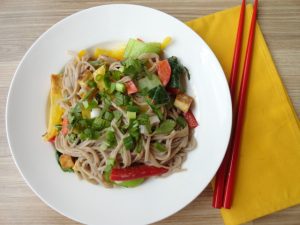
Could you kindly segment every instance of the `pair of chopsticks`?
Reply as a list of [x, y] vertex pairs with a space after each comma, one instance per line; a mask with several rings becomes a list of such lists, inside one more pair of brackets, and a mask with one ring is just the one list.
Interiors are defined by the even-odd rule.
[[[234, 183], [236, 171], [238, 156], [239, 151], [244, 118], [246, 98], [252, 55], [252, 53], [255, 31], [258, 1], [259, 0], [255, 0], [251, 22], [244, 64], [240, 89], [238, 99], [237, 106], [233, 108], [233, 123], [231, 136], [227, 151], [220, 167], [216, 175], [215, 183], [215, 187], [212, 206], [215, 208], [219, 208], [223, 207], [229, 209], [231, 208], [234, 188]], [[236, 40], [229, 86], [233, 103], [236, 102], [236, 97], [238, 74], [238, 70], [240, 62], [241, 48], [242, 41], [245, 10], [245, 0], [242, 1], [242, 2]]]

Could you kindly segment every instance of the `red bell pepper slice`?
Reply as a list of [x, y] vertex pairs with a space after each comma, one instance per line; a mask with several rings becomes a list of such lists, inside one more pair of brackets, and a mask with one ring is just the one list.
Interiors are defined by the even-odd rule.
[[167, 172], [169, 170], [168, 169], [160, 167], [149, 166], [145, 165], [141, 165], [139, 166], [134, 166], [126, 168], [113, 168], [110, 175], [110, 179], [113, 181], [120, 181], [131, 180], [139, 178], [143, 178], [147, 177], [160, 175]]
[[190, 128], [196, 128], [198, 125], [198, 123], [195, 117], [191, 111], [189, 110], [188, 112], [184, 113], [184, 116]]
[[157, 63], [157, 67], [158, 75], [160, 79], [161, 83], [162, 81], [163, 86], [165, 86], [169, 83], [171, 76], [171, 68], [169, 63], [167, 59], [160, 61]]
[[52, 138], [48, 140], [49, 142], [54, 143], [56, 138], [56, 136], [52, 137]]
[[69, 134], [68, 133], [68, 123], [69, 123], [67, 118], [63, 118], [62, 125], [62, 130], [61, 131], [63, 135]]
[[127, 91], [128, 94], [132, 94], [137, 92], [138, 90], [134, 82], [133, 81], [129, 81], [125, 83], [125, 84]]

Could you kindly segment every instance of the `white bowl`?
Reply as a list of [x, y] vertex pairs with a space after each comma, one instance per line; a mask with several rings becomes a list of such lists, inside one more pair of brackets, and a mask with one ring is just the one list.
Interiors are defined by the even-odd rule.
[[[36, 194], [48, 205], [65, 216], [80, 222], [90, 224], [148, 224], [165, 218], [182, 209], [200, 194], [212, 179], [222, 160], [228, 143], [231, 127], [231, 101], [226, 79], [220, 65], [212, 51], [198, 35], [183, 23], [173, 17], [162, 12], [150, 8], [134, 5], [114, 4], [100, 6], [84, 10], [67, 17], [53, 26], [40, 37], [27, 52], [21, 61], [14, 76], [8, 95], [6, 117], [6, 126], [9, 145], [17, 167], [27, 183]], [[138, 37], [146, 41], [162, 41], [167, 36], [174, 38], [172, 43], [166, 50], [166, 56], [176, 55], [189, 70], [192, 75], [188, 85], [188, 92], [195, 97], [195, 104], [194, 113], [200, 125], [195, 130], [195, 136], [197, 140], [197, 148], [188, 154], [188, 158], [183, 167], [188, 169], [184, 172], [176, 173], [169, 177], [152, 179], [138, 187], [130, 189], [122, 188], [108, 189], [79, 180], [75, 174], [62, 172], [56, 162], [52, 145], [43, 141], [41, 136], [46, 130], [46, 109], [50, 83], [50, 74], [59, 72], [68, 60], [67, 50], [78, 50], [91, 47], [97, 44], [103, 47], [117, 43], [125, 43], [130, 38]]]

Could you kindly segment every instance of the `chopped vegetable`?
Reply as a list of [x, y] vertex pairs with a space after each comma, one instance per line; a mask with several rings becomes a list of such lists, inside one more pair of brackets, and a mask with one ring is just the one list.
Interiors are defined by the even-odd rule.
[[138, 90], [136, 86], [133, 81], [129, 81], [125, 83], [125, 84], [127, 91], [127, 92], [129, 95], [132, 94], [136, 93]]
[[93, 108], [90, 115], [90, 118], [95, 118], [99, 116], [100, 114], [100, 110], [101, 112], [100, 108]]
[[154, 104], [156, 104], [160, 105], [169, 103], [170, 99], [169, 95], [168, 94], [163, 86], [160, 85], [152, 89], [148, 92], [148, 96], [153, 100]]
[[97, 60], [93, 61], [88, 61], [88, 63], [94, 67], [96, 69], [98, 69], [101, 65], [102, 67], [103, 63]]
[[160, 124], [160, 125], [155, 131], [156, 134], [168, 134], [172, 132], [176, 125], [176, 122], [174, 120], [168, 119], [166, 120]]
[[84, 50], [79, 51], [78, 56], [80, 59], [87, 54], [87, 50], [83, 49]]
[[114, 168], [111, 170], [110, 179], [110, 180], [115, 181], [123, 181], [135, 179], [140, 178], [144, 178], [152, 176], [157, 176], [165, 173], [169, 170], [168, 169], [160, 167], [161, 168], [157, 167], [144, 165], [139, 165], [141, 166], [135, 166], [124, 168]]
[[110, 177], [111, 171], [115, 163], [115, 160], [113, 158], [109, 158], [106, 160], [106, 164], [103, 175], [104, 180], [109, 183], [112, 183], [112, 180], [111, 182]]
[[118, 83], [117, 81], [116, 86], [116, 90], [122, 93], [126, 92], [125, 91], [125, 85], [122, 83]]
[[107, 56], [113, 58], [114, 58], [118, 60], [122, 60], [123, 58], [125, 48], [124, 47], [120, 47], [119, 49], [110, 50], [106, 49], [96, 48], [94, 52], [94, 58], [96, 59], [101, 55]]
[[196, 128], [198, 125], [198, 123], [195, 117], [191, 111], [187, 111], [189, 112], [184, 113], [184, 116], [190, 128]]
[[177, 94], [174, 104], [174, 106], [181, 110], [181, 111], [186, 112], [188, 111], [190, 107], [193, 100], [193, 98], [183, 93], [178, 93], [180, 94]]
[[144, 181], [146, 179], [142, 178], [137, 178], [139, 179], [135, 179], [121, 182], [115, 182], [116, 185], [129, 188], [135, 187], [141, 185]]
[[48, 125], [47, 132], [43, 137], [44, 139], [48, 141], [50, 140], [58, 134], [58, 130], [54, 126], [61, 123], [61, 116], [63, 115], [64, 111], [58, 102], [58, 100], [62, 98], [61, 91], [61, 85], [62, 79], [61, 75], [51, 75], [51, 80], [50, 99], [50, 109]]
[[153, 125], [159, 123], [160, 121], [157, 115], [153, 115], [155, 116], [151, 116], [150, 119], [150, 124]]
[[127, 111], [136, 112], [138, 113], [140, 110], [138, 106], [134, 105], [129, 105], [126, 107]]
[[171, 43], [172, 39], [171, 37], [167, 37], [162, 41], [161, 46], [161, 48], [164, 49]]
[[138, 81], [138, 86], [139, 90], [143, 90], [145, 89], [150, 90], [160, 85], [161, 85], [160, 79], [154, 74], [150, 74], [145, 77], [139, 80]]
[[110, 126], [110, 121], [103, 119], [99, 117], [95, 118], [95, 119], [92, 124], [92, 128], [96, 129], [100, 129], [100, 130], [102, 129]]
[[107, 111], [106, 113], [105, 111], [104, 118], [106, 120], [111, 121], [114, 117], [113, 113]]
[[124, 65], [124, 69], [123, 73], [130, 76], [132, 78], [134, 78], [144, 70], [143, 62], [140, 60], [132, 58], [129, 58], [122, 62], [123, 67]]
[[184, 128], [187, 124], [186, 120], [181, 116], [179, 116], [176, 118], [176, 122], [180, 127]]
[[167, 59], [160, 61], [157, 63], [157, 69], [159, 78], [163, 85], [164, 86], [165, 86], [169, 83], [171, 76], [171, 68]]
[[129, 97], [125, 95], [121, 94], [123, 93], [118, 92], [115, 94], [115, 98], [114, 102], [115, 102], [117, 106], [122, 106], [127, 105], [129, 101]]
[[62, 125], [62, 130], [61, 131], [63, 135], [66, 135], [68, 132], [68, 125], [69, 123], [67, 118], [63, 118]]
[[115, 136], [115, 132], [111, 130], [108, 130], [106, 134], [106, 142], [108, 146], [108, 147], [112, 147], [116, 145], [117, 141]]
[[129, 120], [134, 119], [136, 119], [136, 112], [133, 112], [127, 111], [127, 116]]
[[93, 76], [99, 90], [102, 91], [106, 89], [106, 86], [104, 82], [104, 78], [106, 71], [106, 67], [107, 66], [103, 65], [102, 66], [97, 69], [97, 70], [93, 72]]
[[170, 65], [171, 69], [171, 77], [170, 81], [168, 85], [171, 88], [181, 89], [183, 88], [181, 83], [181, 79], [183, 75], [187, 75], [188, 79], [190, 76], [188, 70], [183, 66], [180, 64], [177, 58], [178, 57], [173, 56], [169, 58], [168, 57], [168, 61]]
[[136, 58], [142, 54], [145, 53], [155, 53], [159, 54], [161, 50], [161, 44], [156, 42], [147, 42], [149, 43], [142, 42], [138, 40], [132, 39], [130, 39], [127, 44], [125, 50], [124, 57], [127, 58], [131, 57]]
[[165, 145], [158, 142], [155, 142], [153, 145], [154, 149], [160, 152], [166, 152], [167, 149]]
[[113, 111], [113, 114], [116, 121], [117, 121], [122, 117], [122, 113], [119, 111]]
[[123, 138], [123, 143], [127, 151], [128, 150], [133, 150], [135, 146], [135, 144], [133, 138], [130, 136], [126, 136], [128, 137]]

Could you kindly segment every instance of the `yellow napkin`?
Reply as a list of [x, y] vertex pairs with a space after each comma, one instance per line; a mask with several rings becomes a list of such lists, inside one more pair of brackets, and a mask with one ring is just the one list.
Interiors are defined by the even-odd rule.
[[[244, 126], [236, 179], [233, 203], [231, 210], [222, 209], [221, 212], [226, 225], [234, 225], [244, 223], [254, 219], [300, 203], [300, 128], [299, 121], [282, 83], [260, 29], [257, 23], [253, 55]], [[228, 78], [230, 73], [240, 8], [236, 7], [188, 22], [187, 24], [204, 39], [217, 56]], [[241, 61], [243, 65], [253, 7], [249, 4], [246, 9], [243, 40], [243, 49]], [[240, 68], [240, 78], [242, 69]]]

